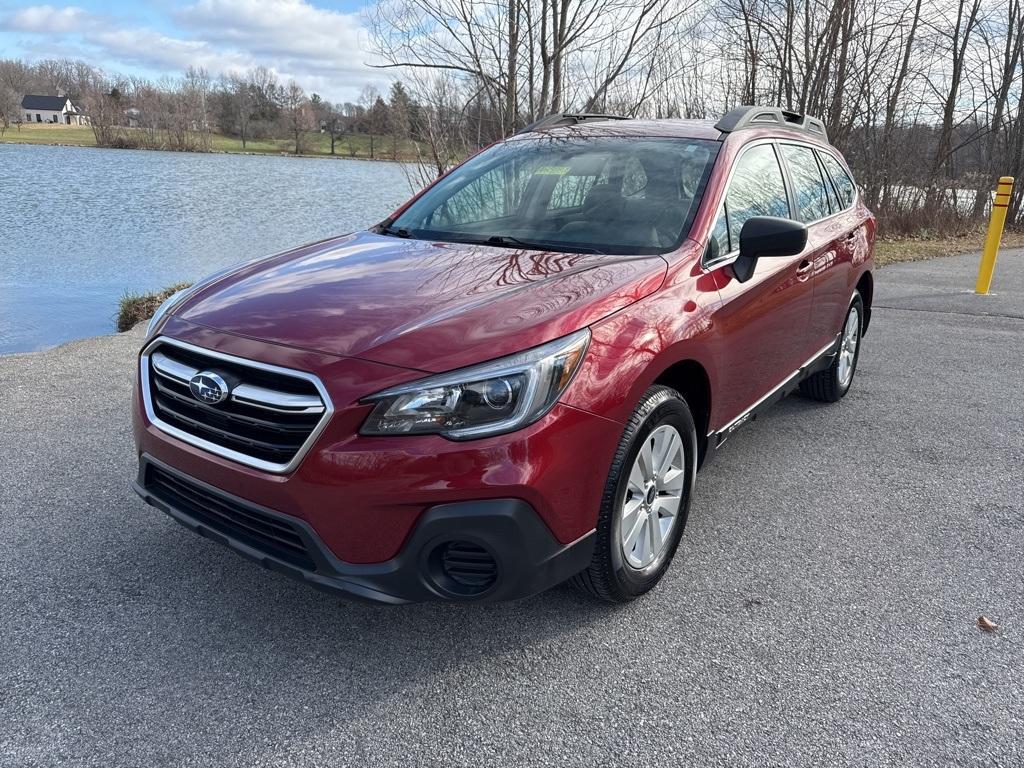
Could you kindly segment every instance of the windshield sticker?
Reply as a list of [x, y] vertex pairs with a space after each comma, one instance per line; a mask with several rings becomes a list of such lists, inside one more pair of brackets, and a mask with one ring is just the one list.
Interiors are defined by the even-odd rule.
[[560, 176], [568, 174], [571, 169], [567, 166], [544, 166], [539, 168], [535, 171], [535, 175], [556, 175]]

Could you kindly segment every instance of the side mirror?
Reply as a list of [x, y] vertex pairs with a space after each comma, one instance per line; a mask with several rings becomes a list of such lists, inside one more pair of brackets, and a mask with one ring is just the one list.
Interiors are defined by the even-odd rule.
[[755, 216], [747, 220], [741, 228], [739, 255], [732, 267], [737, 280], [744, 283], [752, 277], [758, 259], [762, 257], [772, 257], [791, 256], [801, 253], [806, 246], [807, 236], [806, 226], [794, 220], [779, 217]]

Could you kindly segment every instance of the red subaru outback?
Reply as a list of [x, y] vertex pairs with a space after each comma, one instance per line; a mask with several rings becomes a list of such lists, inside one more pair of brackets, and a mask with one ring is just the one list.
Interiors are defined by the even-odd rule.
[[811, 398], [837, 402], [851, 385], [871, 311], [874, 223], [840, 154], [830, 145], [821, 121], [775, 108], [741, 107], [717, 121], [640, 121], [590, 115], [552, 116], [470, 158], [371, 230], [329, 239], [219, 273], [167, 302], [154, 317], [141, 355], [133, 416], [140, 463], [136, 489], [145, 500], [188, 527], [266, 566], [322, 587], [377, 601], [494, 600], [527, 596], [569, 579], [597, 597], [622, 602], [650, 590], [668, 569], [683, 532], [698, 467], [736, 430], [797, 387]]

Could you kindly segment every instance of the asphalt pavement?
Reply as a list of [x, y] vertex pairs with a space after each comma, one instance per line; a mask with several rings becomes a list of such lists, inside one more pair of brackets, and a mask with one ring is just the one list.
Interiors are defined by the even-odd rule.
[[[702, 472], [678, 559], [656, 591], [625, 607], [597, 604], [565, 587], [514, 604], [383, 607], [346, 602], [271, 573], [186, 530], [136, 499], [128, 487], [135, 470], [128, 420], [130, 380], [140, 332], [86, 340], [41, 353], [0, 357], [0, 766], [471, 766], [1024, 765], [1024, 251], [1001, 253], [992, 297], [972, 296], [976, 255], [887, 267], [878, 272], [875, 309], [852, 392], [831, 407], [793, 396], [737, 434]], [[980, 614], [1000, 625], [993, 634], [977, 628]]]

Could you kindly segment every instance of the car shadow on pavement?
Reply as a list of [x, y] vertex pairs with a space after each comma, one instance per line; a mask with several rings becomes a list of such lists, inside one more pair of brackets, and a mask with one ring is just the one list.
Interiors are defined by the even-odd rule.
[[621, 607], [598, 602], [565, 585], [526, 599], [505, 603], [438, 603], [391, 606], [366, 602], [324, 592], [264, 568], [194, 534], [138, 504], [141, 521], [134, 542], [136, 552], [124, 552], [126, 571], [131, 561], [143, 557], [155, 561], [152, 573], [159, 574], [147, 591], [162, 590], [161, 604], [187, 612], [196, 628], [215, 625], [240, 637], [272, 637], [283, 642], [291, 637], [306, 652], [322, 638], [325, 651], [376, 655], [385, 643], [393, 654], [422, 655], [424, 663], [441, 662], [452, 648], [451, 659], [471, 653], [493, 653], [521, 647], [537, 637], [550, 638], [590, 623], [603, 621]]

